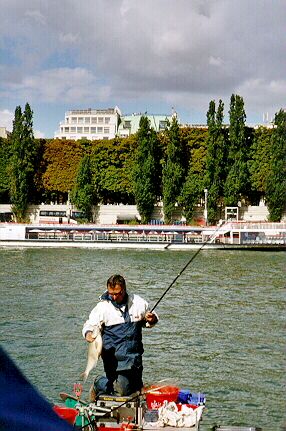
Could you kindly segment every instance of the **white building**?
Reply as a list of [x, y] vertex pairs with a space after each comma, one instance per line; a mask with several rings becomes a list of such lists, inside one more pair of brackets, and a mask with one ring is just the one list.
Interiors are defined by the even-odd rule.
[[134, 113], [130, 115], [124, 115], [120, 124], [118, 128], [118, 135], [121, 137], [127, 137], [137, 132], [139, 129], [140, 120], [143, 115], [147, 117], [150, 123], [150, 125], [156, 132], [160, 132], [166, 129], [168, 122], [171, 123], [174, 116], [177, 117], [177, 115], [174, 111], [171, 115], [167, 114], [168, 115], [149, 114], [145, 113], [144, 114], [140, 113]]
[[0, 127], [0, 137], [3, 138], [7, 138], [10, 134], [9, 130], [8, 132], [6, 128], [7, 127]]
[[113, 139], [117, 134], [119, 120], [121, 113], [118, 107], [114, 107], [116, 108], [102, 109], [72, 110], [65, 113], [65, 120], [59, 124], [59, 129], [55, 134], [55, 138], [76, 140], [80, 139], [97, 140], [106, 140]]

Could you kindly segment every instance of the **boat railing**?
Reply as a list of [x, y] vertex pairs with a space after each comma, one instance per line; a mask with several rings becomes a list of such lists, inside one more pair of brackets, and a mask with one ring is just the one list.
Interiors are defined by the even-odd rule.
[[211, 244], [218, 244], [265, 245], [286, 245], [286, 231], [276, 230], [272, 229], [272, 231], [252, 229], [253, 230], [243, 230], [239, 231], [237, 228], [232, 230], [225, 229], [225, 225], [218, 229], [213, 229], [198, 231], [179, 231], [144, 230], [140, 229], [136, 230], [131, 229], [125, 231], [112, 229], [100, 230], [83, 230], [75, 228], [70, 230], [66, 228], [40, 228], [26, 229], [26, 238], [36, 240], [62, 241], [113, 242], [135, 242], [183, 244], [202, 244], [206, 243]]
[[238, 221], [236, 222], [228, 222], [226, 226], [227, 226], [232, 230], [237, 230], [235, 229], [244, 230], [257, 230], [255, 229], [261, 230], [261, 229], [265, 230], [269, 230], [286, 231], [286, 222], [252, 222]]

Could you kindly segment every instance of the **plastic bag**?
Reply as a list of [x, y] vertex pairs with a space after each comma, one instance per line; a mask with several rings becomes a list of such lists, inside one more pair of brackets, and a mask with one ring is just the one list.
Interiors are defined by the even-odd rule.
[[204, 406], [199, 406], [195, 409], [192, 408], [186, 405], [182, 405], [180, 412], [175, 402], [170, 402], [164, 401], [163, 406], [159, 408], [159, 414], [158, 423], [161, 427], [165, 426], [180, 427], [191, 427], [197, 424], [201, 417]]

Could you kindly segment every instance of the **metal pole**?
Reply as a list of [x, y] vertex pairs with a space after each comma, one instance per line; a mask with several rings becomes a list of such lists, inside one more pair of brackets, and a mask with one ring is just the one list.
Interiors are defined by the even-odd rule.
[[208, 214], [207, 203], [208, 193], [208, 189], [206, 188], [204, 189], [205, 197], [205, 203], [204, 210], [205, 224], [207, 227], [208, 223]]

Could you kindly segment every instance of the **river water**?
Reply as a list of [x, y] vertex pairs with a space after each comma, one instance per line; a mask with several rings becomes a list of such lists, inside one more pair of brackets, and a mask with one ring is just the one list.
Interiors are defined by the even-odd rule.
[[[207, 408], [204, 413], [201, 430], [210, 430], [213, 424], [261, 426], [263, 430], [281, 430], [285, 420], [285, 261], [285, 254], [281, 252], [202, 250], [157, 307], [161, 322], [154, 328], [144, 331], [144, 380], [146, 384], [166, 380], [182, 388], [205, 393], [207, 397]], [[28, 378], [47, 399], [59, 404], [59, 392], [72, 392], [74, 382], [79, 381], [79, 375], [85, 368], [86, 344], [81, 335], [82, 325], [104, 288], [107, 278], [114, 273], [120, 273], [126, 277], [129, 290], [144, 296], [153, 306], [195, 251], [107, 250], [75, 249], [0, 249], [1, 320], [0, 325], [1, 344]], [[85, 397], [91, 382], [90, 378], [84, 389]], [[101, 373], [102, 367], [100, 363], [94, 375]]]

